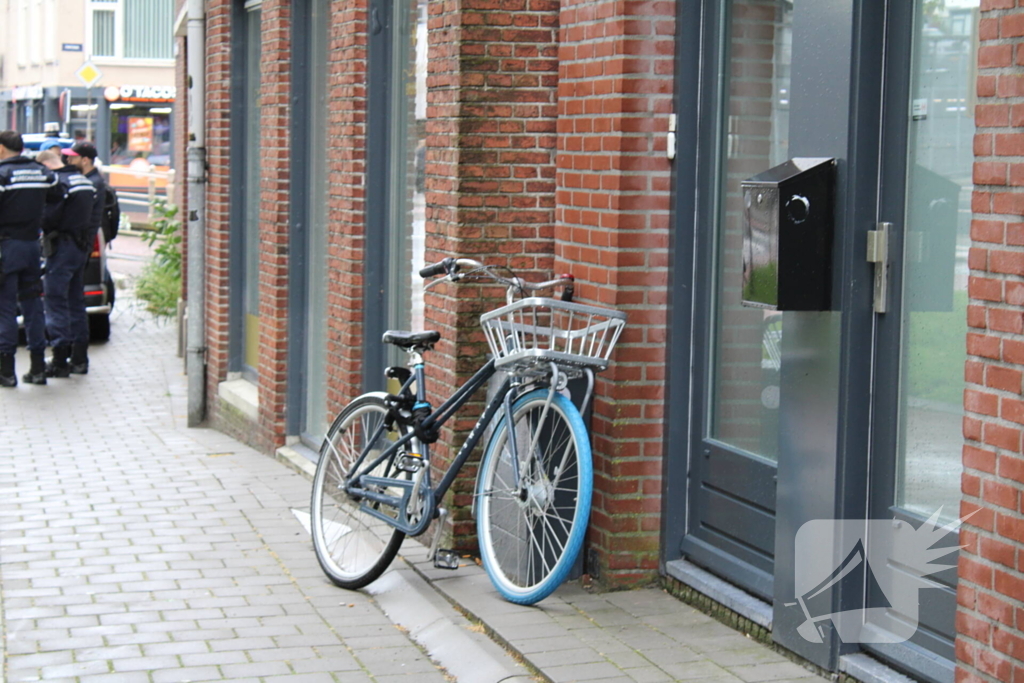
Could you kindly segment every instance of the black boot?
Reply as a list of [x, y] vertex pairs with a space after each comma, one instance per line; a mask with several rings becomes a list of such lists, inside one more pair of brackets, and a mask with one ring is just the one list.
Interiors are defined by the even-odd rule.
[[68, 364], [68, 359], [72, 349], [68, 346], [61, 345], [53, 347], [51, 361], [46, 364], [46, 377], [67, 378], [70, 374], [70, 368]]
[[29, 372], [23, 375], [22, 380], [29, 384], [45, 385], [47, 383], [46, 374], [46, 365], [44, 352], [31, 351], [31, 364]]
[[89, 362], [87, 354], [88, 344], [79, 344], [77, 343], [72, 346], [69, 367], [71, 374], [88, 374]]
[[17, 378], [15, 372], [15, 358], [14, 354], [6, 354], [0, 354], [0, 387], [4, 387], [8, 388], [17, 386]]

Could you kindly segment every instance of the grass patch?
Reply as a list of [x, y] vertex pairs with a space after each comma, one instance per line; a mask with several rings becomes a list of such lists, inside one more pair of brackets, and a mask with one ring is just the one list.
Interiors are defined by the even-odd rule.
[[155, 263], [150, 263], [144, 269], [139, 278], [136, 288], [136, 293], [139, 298], [146, 302], [146, 310], [158, 316], [165, 317], [175, 316], [177, 312], [177, 303], [181, 295], [181, 273]]

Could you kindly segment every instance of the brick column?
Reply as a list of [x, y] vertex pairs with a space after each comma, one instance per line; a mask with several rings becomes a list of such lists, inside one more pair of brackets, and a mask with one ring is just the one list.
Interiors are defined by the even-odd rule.
[[[227, 377], [229, 346], [230, 210], [229, 201], [231, 130], [231, 32], [232, 0], [208, 0], [206, 20], [206, 122], [208, 165], [206, 220], [206, 291], [207, 399], [209, 423], [216, 423], [217, 387]], [[188, 97], [184, 92], [179, 97]]]
[[560, 17], [556, 270], [573, 272], [578, 277], [580, 300], [624, 309], [630, 317], [610, 370], [598, 377], [592, 427], [595, 464], [595, 488], [590, 535], [592, 555], [588, 570], [607, 586], [622, 586], [654, 579], [658, 567], [669, 235], [670, 165], [665, 156], [668, 115], [672, 109], [675, 3], [657, 0], [598, 1], [565, 0]]
[[265, 0], [262, 6], [261, 111], [259, 142], [253, 141], [249, 152], [261, 155], [259, 244], [259, 414], [260, 446], [269, 450], [284, 444], [286, 431], [289, 288], [288, 250], [290, 237], [291, 71], [291, 4], [289, 0]]
[[[429, 7], [429, 54], [426, 173], [427, 209], [427, 263], [449, 256], [463, 256], [508, 266], [529, 280], [551, 277], [553, 248], [555, 149], [557, 1], [549, 0], [431, 0]], [[427, 292], [426, 328], [442, 331], [442, 341], [431, 355], [433, 402], [448, 394], [482, 364], [487, 348], [478, 320], [480, 314], [504, 303], [504, 287], [446, 284]], [[449, 500], [457, 546], [471, 548], [474, 526], [466, 508], [471, 504], [474, 467], [466, 467]], [[435, 448], [441, 466], [458, 450], [483, 404], [468, 404], [461, 419], [453, 419]]]
[[1024, 7], [1013, 0], [982, 0], [978, 65], [973, 210], [971, 236], [969, 296], [964, 431], [965, 435], [962, 515], [975, 514], [964, 526], [959, 571], [956, 654], [958, 682], [1024, 683], [1024, 457], [1022, 451], [1024, 348], [1024, 116]]
[[363, 337], [363, 258], [365, 223], [366, 102], [367, 12], [365, 0], [350, 2], [335, 0], [332, 4], [331, 18], [332, 26], [329, 37], [328, 126], [326, 145], [331, 151], [329, 200], [330, 204], [327, 265], [328, 279], [327, 320], [322, 322], [328, 326], [327, 348], [329, 381], [327, 385], [328, 415], [334, 415], [361, 392], [361, 364]]

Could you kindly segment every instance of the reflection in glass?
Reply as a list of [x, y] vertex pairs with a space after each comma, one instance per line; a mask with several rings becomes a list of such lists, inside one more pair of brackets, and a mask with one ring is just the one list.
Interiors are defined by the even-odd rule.
[[740, 303], [742, 271], [742, 236], [743, 210], [740, 182], [788, 159], [790, 79], [793, 3], [788, 0], [735, 0], [729, 4], [727, 68], [728, 79], [723, 98], [724, 123], [718, 230], [714, 334], [711, 346], [713, 356], [712, 397], [710, 437], [771, 460], [777, 459], [780, 357], [783, 314], [744, 307]]
[[[423, 282], [417, 272], [424, 266], [426, 205], [425, 201], [427, 29], [427, 0], [395, 0], [394, 13], [395, 28], [393, 50], [391, 119], [389, 205], [389, 257], [388, 326], [397, 329], [422, 330], [424, 325], [423, 300]], [[392, 361], [404, 360], [397, 349], [391, 349]]]
[[[308, 225], [306, 251], [307, 274], [306, 309], [307, 313], [305, 387], [304, 395], [306, 403], [302, 432], [311, 444], [318, 448], [327, 429], [326, 396], [326, 335], [328, 324], [326, 301], [327, 291], [327, 237], [329, 170], [326, 153], [330, 146], [321, 135], [313, 134], [307, 136], [309, 167], [308, 171], [307, 220]], [[328, 28], [330, 24], [329, 0], [313, 0], [310, 6], [310, 74], [309, 131], [327, 131], [327, 84]]]
[[900, 440], [898, 446], [897, 505], [927, 516], [942, 506], [945, 519], [955, 519], [959, 513], [964, 378], [969, 234], [971, 209], [974, 121], [971, 95], [977, 46], [976, 26], [978, 1], [957, 3], [956, 9], [918, 0], [911, 91], [902, 321], [902, 375], [900, 379]]
[[[243, 368], [248, 378], [254, 380], [257, 374], [259, 347], [259, 251], [260, 159], [258, 154], [245, 154], [243, 195], [244, 209], [244, 225], [240, 227], [244, 231], [243, 300]], [[260, 93], [261, 71], [260, 64], [261, 44], [261, 10], [257, 7], [246, 12], [246, 29], [245, 96], [246, 100], [244, 128], [240, 141], [260, 140]]]

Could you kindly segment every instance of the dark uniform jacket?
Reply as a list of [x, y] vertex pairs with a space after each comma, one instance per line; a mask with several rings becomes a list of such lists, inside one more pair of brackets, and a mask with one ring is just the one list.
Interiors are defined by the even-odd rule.
[[48, 195], [58, 184], [55, 173], [41, 164], [20, 155], [0, 160], [0, 239], [37, 240], [41, 229], [45, 205]]
[[96, 189], [92, 182], [75, 167], [70, 165], [67, 165], [56, 171], [59, 193], [59, 201], [47, 201], [44, 217], [43, 230], [46, 234], [55, 233], [68, 236], [81, 246], [85, 246], [92, 222]]
[[99, 170], [95, 168], [85, 176], [91, 181], [95, 188], [95, 193], [93, 201], [93, 207], [88, 231], [88, 238], [90, 243], [95, 239], [95, 235], [102, 225], [102, 221], [107, 189], [107, 185], [102, 175]]

